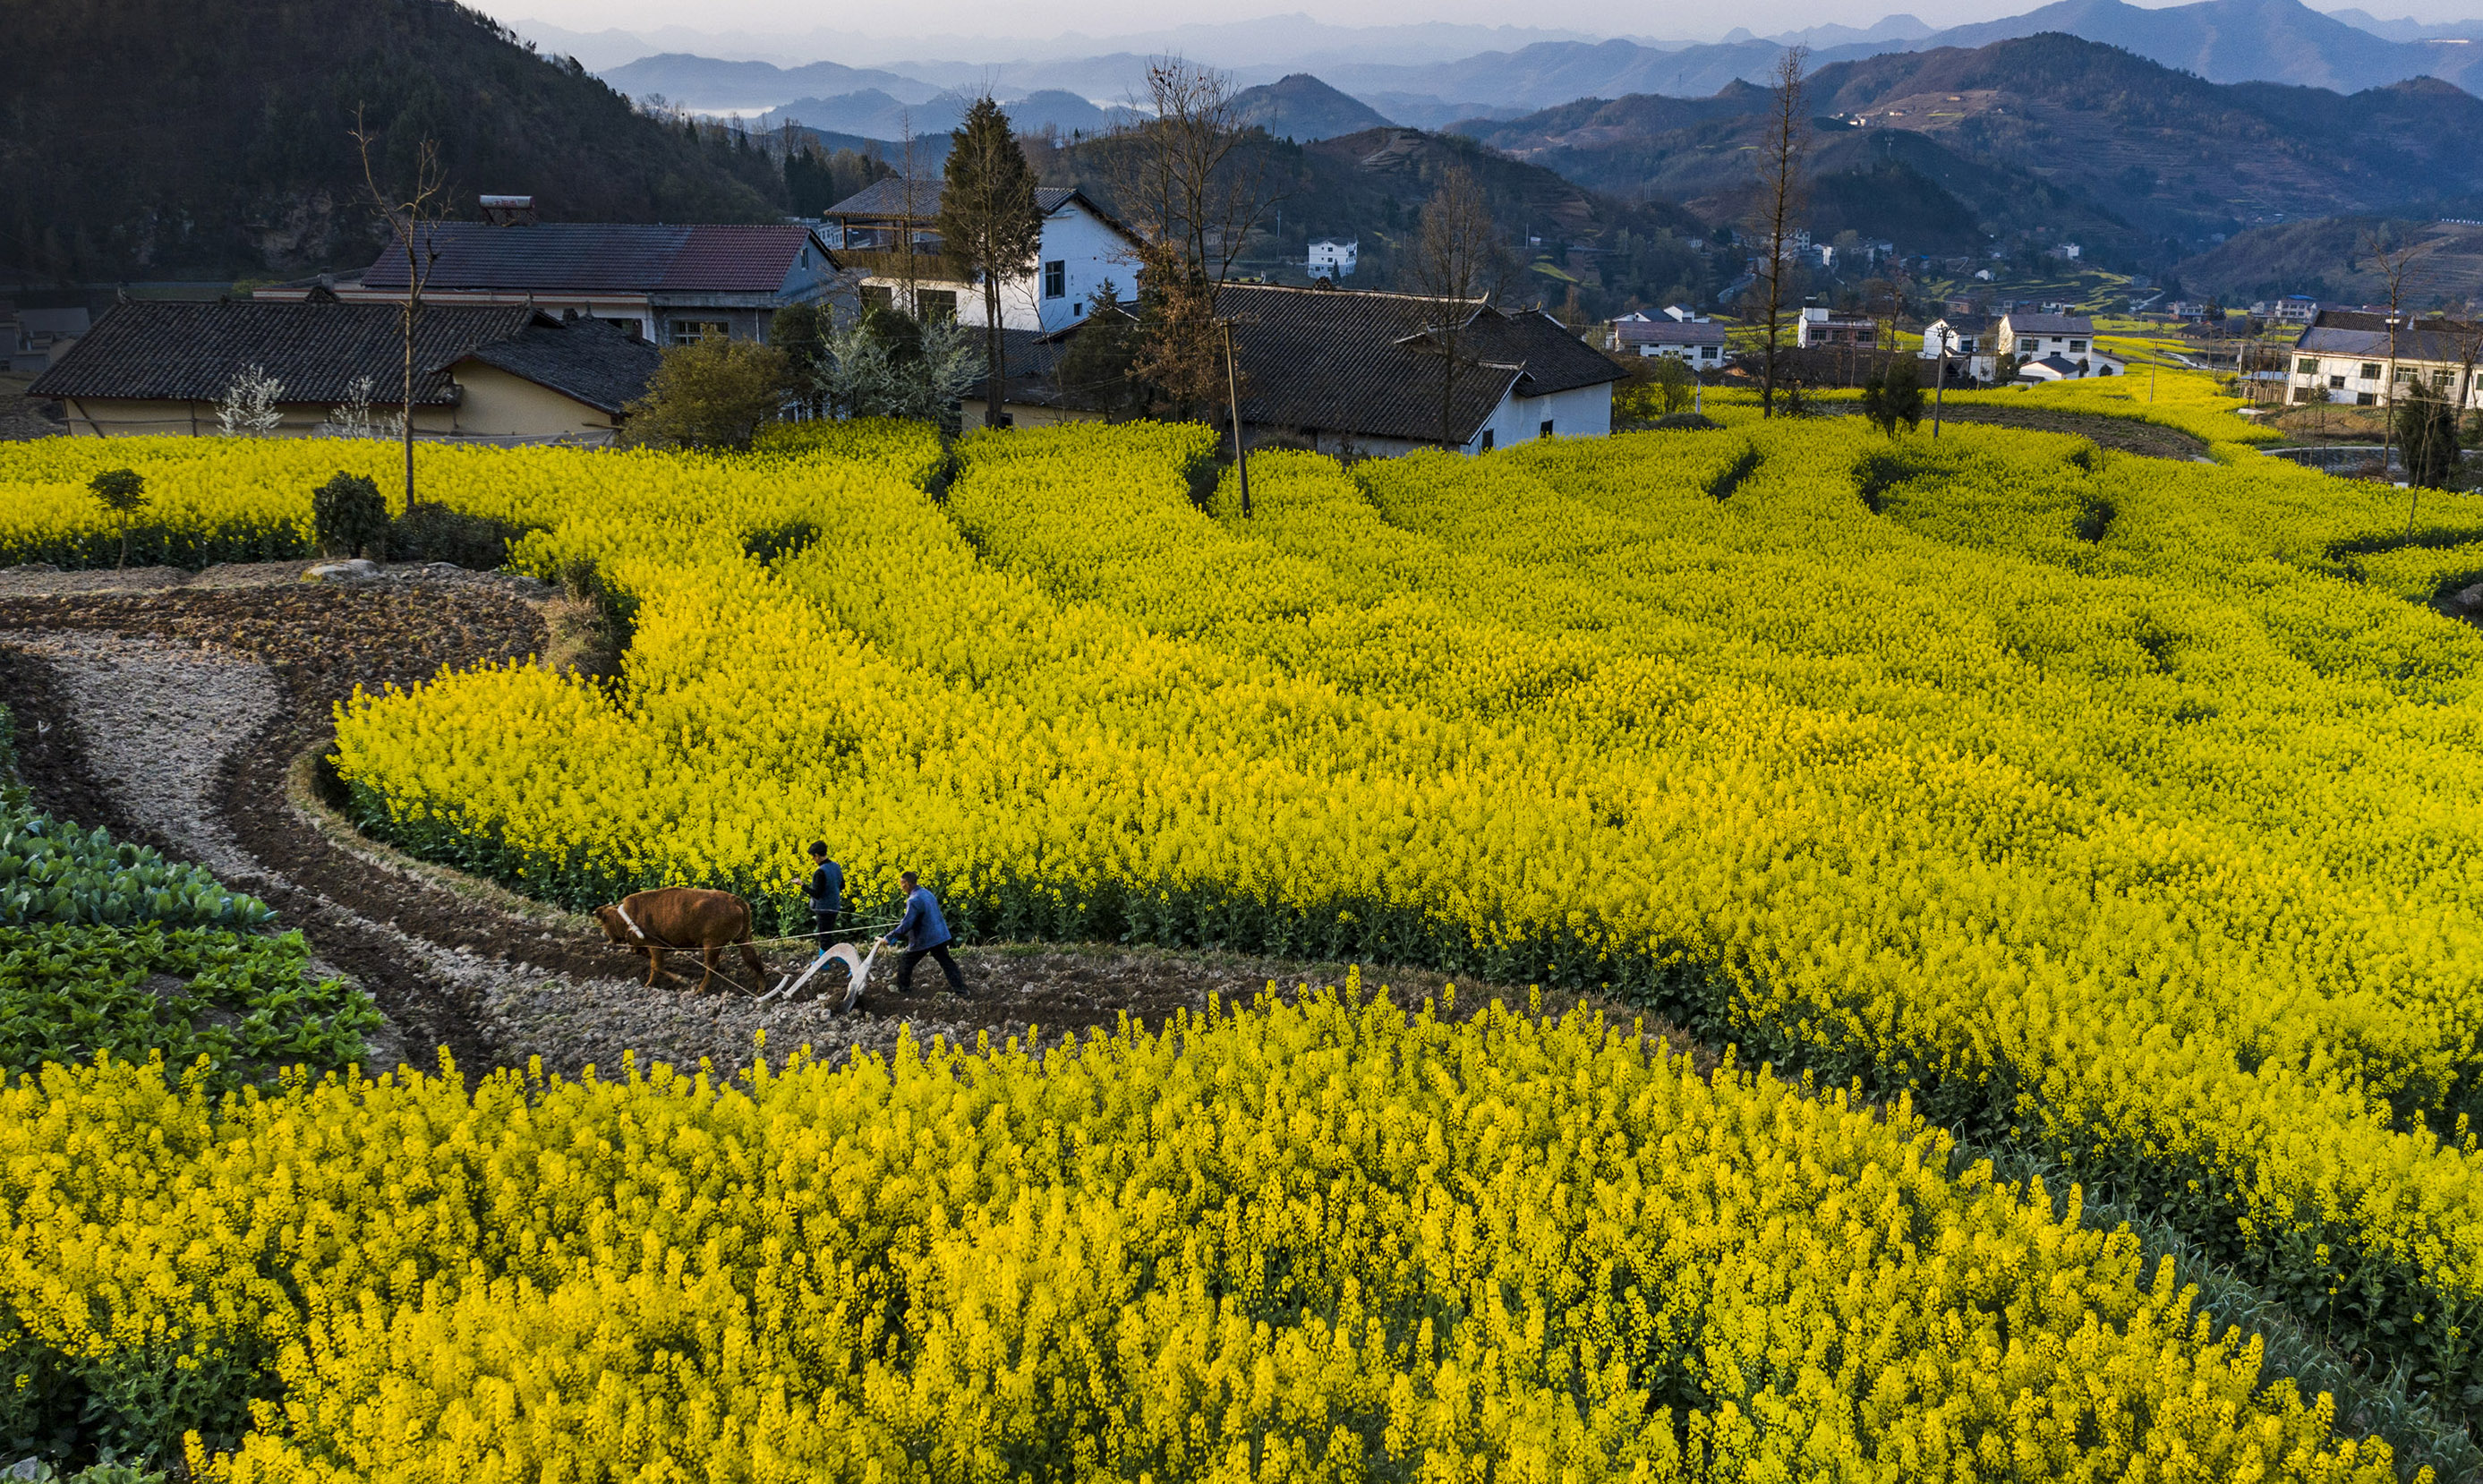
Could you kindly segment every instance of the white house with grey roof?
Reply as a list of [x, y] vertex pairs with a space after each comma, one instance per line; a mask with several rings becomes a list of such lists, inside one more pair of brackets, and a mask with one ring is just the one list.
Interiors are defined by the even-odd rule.
[[[2105, 376], [2121, 374], [2123, 362], [2104, 354], [2096, 345], [2091, 317], [2057, 313], [2014, 311], [2001, 317], [1994, 341], [1997, 355], [2014, 358], [2021, 368], [2058, 357], [2077, 376]], [[2033, 379], [2052, 380], [2061, 378], [2045, 376]]]
[[2401, 316], [2393, 327], [2386, 314], [2322, 309], [2296, 341], [2288, 400], [2297, 403], [2326, 402], [2368, 406], [2388, 404], [2418, 383], [2466, 408], [2483, 403], [2475, 365], [2483, 359], [2483, 325], [2434, 317]]
[[[939, 179], [894, 176], [877, 181], [821, 215], [838, 260], [861, 272], [861, 298], [910, 310], [918, 316], [951, 316], [977, 328], [985, 327], [985, 306], [979, 285], [954, 277], [943, 258], [936, 226], [943, 186]], [[1043, 222], [1035, 270], [1001, 283], [1001, 329], [1050, 333], [1081, 322], [1098, 303], [1108, 282], [1121, 299], [1135, 299], [1138, 268], [1135, 237], [1077, 189], [1043, 187], [1034, 194]]]

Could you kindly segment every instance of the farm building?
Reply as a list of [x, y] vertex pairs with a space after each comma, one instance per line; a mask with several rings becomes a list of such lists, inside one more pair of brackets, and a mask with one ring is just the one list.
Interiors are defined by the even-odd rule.
[[[1547, 314], [1470, 300], [1456, 302], [1454, 358], [1438, 302], [1396, 293], [1228, 283], [1218, 292], [1218, 314], [1230, 320], [1242, 422], [1252, 444], [1386, 456], [1440, 446], [1476, 454], [1530, 437], [1609, 436], [1613, 388], [1621, 368]], [[1008, 413], [1022, 426], [1100, 416], [1085, 389], [1059, 385], [1058, 368], [1076, 331], [1047, 333], [1012, 332], [1007, 339]], [[969, 426], [981, 424], [984, 405], [979, 398], [966, 401]]]
[[[320, 299], [298, 303], [152, 302], [118, 305], [30, 387], [30, 395], [60, 402], [71, 436], [192, 435], [219, 432], [219, 406], [246, 369], [276, 382], [277, 436], [306, 436], [319, 431], [360, 392], [374, 413], [392, 417], [403, 399], [403, 337], [397, 306]], [[413, 423], [420, 437], [503, 443], [572, 441], [600, 445], [615, 438], [628, 402], [643, 394], [660, 358], [654, 346], [617, 328], [580, 316], [560, 316], [522, 306], [427, 306], [416, 321]]]
[[[428, 233], [427, 246], [439, 252], [421, 291], [426, 305], [458, 306], [515, 305], [601, 319], [657, 344], [685, 344], [712, 336], [763, 341], [776, 310], [791, 305], [851, 298], [825, 242], [814, 228], [799, 225], [726, 225], [535, 223], [530, 212], [502, 212], [491, 223], [442, 223]], [[403, 251], [391, 247], [357, 275], [258, 289], [254, 300], [302, 300], [323, 285], [345, 303], [400, 303], [409, 290]]]
[[2369, 406], [2392, 400], [2418, 381], [2466, 408], [2482, 404], [2474, 369], [2483, 357], [2483, 324], [2426, 317], [2401, 316], [2392, 327], [2387, 314], [2328, 309], [2320, 311], [2295, 342], [2289, 400], [2296, 403], [2326, 402]]

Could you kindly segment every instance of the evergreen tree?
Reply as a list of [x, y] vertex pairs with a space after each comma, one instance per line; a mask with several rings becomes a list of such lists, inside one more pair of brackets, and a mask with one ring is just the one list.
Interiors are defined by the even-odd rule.
[[2427, 384], [2417, 380], [2412, 384], [2412, 391], [2399, 401], [2392, 414], [2410, 486], [2419, 489], [2443, 489], [2460, 461], [2460, 440], [2455, 409]]
[[1028, 280], [1036, 269], [1043, 221], [1036, 203], [1034, 176], [1001, 106], [988, 93], [973, 101], [962, 123], [952, 132], [937, 225], [945, 255], [961, 278], [980, 281], [986, 320], [986, 426], [1000, 427], [1005, 393], [1001, 300], [1003, 284]]
[[1881, 371], [1866, 382], [1861, 391], [1864, 416], [1881, 431], [1893, 438], [1901, 422], [1909, 432], [1918, 427], [1923, 411], [1923, 401], [1914, 358], [1908, 355], [1891, 356]]

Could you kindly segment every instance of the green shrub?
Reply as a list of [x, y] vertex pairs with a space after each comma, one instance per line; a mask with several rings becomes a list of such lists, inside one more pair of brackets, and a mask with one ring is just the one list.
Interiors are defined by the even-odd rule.
[[373, 479], [340, 471], [313, 491], [313, 521], [316, 544], [322, 555], [333, 557], [367, 557], [374, 560], [385, 558], [390, 527], [386, 502]]

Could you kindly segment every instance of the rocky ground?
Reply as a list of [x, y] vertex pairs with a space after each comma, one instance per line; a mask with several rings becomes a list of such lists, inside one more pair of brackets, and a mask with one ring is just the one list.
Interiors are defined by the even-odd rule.
[[[1082, 945], [990, 945], [958, 952], [971, 995], [948, 995], [934, 966], [924, 965], [910, 994], [895, 994], [883, 959], [862, 1012], [841, 1014], [840, 969], [821, 971], [839, 993], [798, 1003], [758, 1002], [747, 987], [698, 995], [695, 956], [674, 956], [663, 983], [643, 986], [643, 961], [607, 943], [592, 921], [399, 856], [360, 836], [319, 797], [309, 766], [332, 739], [332, 706], [357, 687], [415, 684], [450, 667], [558, 651], [558, 633], [574, 620], [552, 590], [524, 578], [428, 567], [394, 568], [357, 582], [302, 583], [301, 564], [268, 564], [194, 573], [158, 569], [117, 573], [0, 570], [0, 693], [18, 716], [20, 768], [42, 807], [203, 863], [277, 907], [283, 924], [304, 929], [324, 964], [360, 981], [390, 1018], [392, 1036], [374, 1059], [429, 1061], [443, 1046], [467, 1072], [540, 1057], [550, 1071], [617, 1067], [626, 1051], [646, 1062], [746, 1064], [762, 1031], [771, 1056], [807, 1045], [819, 1057], [892, 1048], [908, 1030], [918, 1041], [1067, 1032], [1249, 997], [1272, 980], [1285, 987], [1343, 982], [1347, 967]], [[1437, 973], [1371, 973], [1406, 1003], [1441, 989]], [[772, 974], [799, 965], [807, 949], [778, 944], [764, 949]], [[1477, 1006], [1496, 989], [1472, 985], [1458, 999]]]

